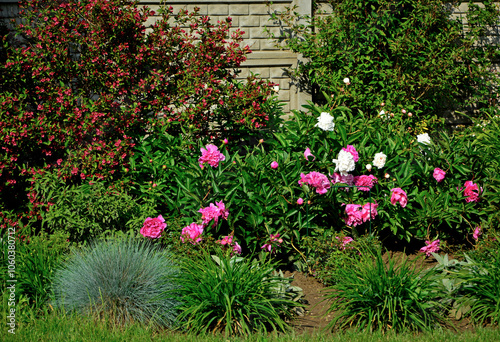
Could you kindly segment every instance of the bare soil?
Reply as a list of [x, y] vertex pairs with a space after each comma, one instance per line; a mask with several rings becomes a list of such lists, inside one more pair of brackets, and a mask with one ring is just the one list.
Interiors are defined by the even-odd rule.
[[[327, 314], [329, 303], [324, 300], [324, 295], [327, 291], [327, 287], [318, 280], [311, 276], [300, 272], [285, 272], [285, 277], [294, 277], [291, 285], [301, 287], [304, 293], [305, 314], [294, 320], [294, 329], [300, 334], [328, 333], [327, 325], [332, 319], [333, 314]], [[417, 267], [422, 267], [425, 269], [432, 267], [437, 264], [436, 260], [431, 257], [422, 259], [422, 255], [416, 253], [408, 255], [403, 252], [388, 252], [383, 256], [384, 260], [388, 260], [389, 256], [398, 263], [406, 258], [413, 260], [418, 258]], [[449, 328], [454, 329], [460, 332], [473, 330], [473, 326], [468, 319], [455, 320], [450, 316], [450, 324]]]

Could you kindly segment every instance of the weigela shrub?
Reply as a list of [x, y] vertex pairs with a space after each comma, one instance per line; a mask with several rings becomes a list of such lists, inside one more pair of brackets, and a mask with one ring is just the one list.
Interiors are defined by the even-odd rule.
[[[230, 17], [213, 24], [208, 17], [184, 11], [174, 15], [172, 8], [161, 8], [156, 22], [147, 30], [146, 23], [155, 13], [144, 7], [139, 9], [137, 2], [93, 0], [56, 2], [39, 0], [20, 1], [20, 23], [16, 28], [17, 39], [8, 41], [3, 55], [0, 101], [1, 152], [0, 161], [0, 189], [2, 193], [2, 208], [9, 210], [20, 207], [27, 201], [25, 191], [27, 177], [40, 176], [47, 169], [54, 169], [60, 178], [70, 182], [78, 182], [94, 176], [98, 178], [113, 177], [126, 166], [136, 141], [158, 123], [166, 125], [173, 135], [186, 130], [195, 131], [198, 136], [212, 134], [215, 138], [227, 129], [241, 132], [266, 127], [276, 109], [269, 97], [272, 84], [252, 76], [244, 84], [235, 80], [238, 68], [251, 50], [240, 45], [243, 31], [235, 30], [228, 39], [231, 22]], [[38, 197], [33, 182], [28, 194], [31, 205], [35, 207], [27, 216], [34, 217], [48, 204]]]

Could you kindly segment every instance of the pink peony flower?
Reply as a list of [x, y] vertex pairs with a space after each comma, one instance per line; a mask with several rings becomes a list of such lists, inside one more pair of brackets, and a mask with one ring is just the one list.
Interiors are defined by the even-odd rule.
[[263, 249], [268, 252], [271, 252], [272, 250], [272, 245], [268, 243], [264, 244], [262, 247], [261, 245], [261, 249]]
[[182, 230], [180, 239], [181, 239], [183, 243], [187, 242], [188, 241], [192, 243], [192, 244], [196, 244], [202, 241], [202, 238], [199, 236], [203, 233], [204, 229], [204, 226], [195, 223], [191, 223], [190, 225], [183, 228]]
[[369, 191], [376, 183], [377, 185], [378, 180], [375, 176], [371, 175], [360, 175], [362, 176], [358, 176], [354, 177], [354, 184], [359, 187], [357, 188], [361, 191]]
[[439, 245], [440, 241], [438, 238], [436, 241], [435, 239], [432, 243], [429, 241], [425, 241], [426, 245], [420, 249], [420, 252], [422, 252], [426, 253], [426, 256], [431, 256], [431, 253], [435, 253], [439, 251]]
[[400, 188], [394, 188], [390, 190], [392, 193], [390, 201], [394, 206], [398, 201], [402, 208], [406, 207], [407, 203], [407, 195], [405, 191]]
[[281, 237], [280, 239], [280, 234], [278, 233], [274, 235], [272, 234], [270, 234], [270, 241], [273, 242], [282, 243], [283, 241]]
[[276, 161], [273, 161], [271, 164], [271, 168], [273, 169], [277, 169], [279, 165]]
[[[465, 189], [464, 190], [464, 196], [467, 196], [466, 201], [467, 203], [472, 202], [478, 202], [479, 200], [479, 190], [478, 185], [474, 183], [471, 181], [466, 181], [464, 184]], [[463, 188], [459, 189], [462, 190], [462, 189]]]
[[439, 168], [435, 168], [433, 173], [433, 177], [435, 178], [437, 182], [440, 182], [445, 178], [446, 172]]
[[346, 207], [346, 214], [349, 215], [345, 219], [345, 221], [346, 225], [354, 227], [363, 223], [362, 212], [362, 206], [357, 204], [347, 204]]
[[354, 162], [357, 162], [359, 159], [359, 155], [354, 146], [352, 145], [347, 145], [346, 148], [343, 148], [341, 149], [347, 152], [351, 153], [352, 157], [353, 155]]
[[309, 156], [313, 157], [313, 161], [315, 160], [315, 156], [312, 154], [310, 149], [308, 148], [307, 147], [304, 153], [304, 156], [307, 161], [309, 161], [308, 157], [311, 157]]
[[474, 231], [473, 236], [473, 237], [476, 241], [478, 240], [480, 235], [482, 235], [482, 230], [480, 226], [477, 226]]
[[225, 156], [221, 153], [219, 152], [218, 147], [212, 144], [208, 144], [205, 150], [205, 148], [201, 148], [202, 155], [199, 159], [198, 161], [201, 168], [203, 168], [203, 163], [207, 163], [213, 167], [218, 167], [220, 161], [224, 161], [225, 160]]
[[233, 248], [233, 252], [240, 255], [242, 253], [242, 249], [240, 245], [236, 242], [235, 241]]
[[367, 203], [364, 205], [363, 206], [361, 210], [361, 215], [363, 222], [364, 222], [368, 221], [376, 217], [378, 214], [377, 209], [378, 205], [375, 201], [375, 203]]
[[301, 198], [300, 197], [297, 201], [298, 206], [299, 205], [302, 205], [304, 202], [305, 201]]
[[298, 182], [301, 187], [303, 183], [304, 183], [311, 186], [316, 188], [316, 192], [319, 194], [325, 194], [328, 190], [331, 187], [330, 182], [326, 176], [318, 172], [313, 171], [306, 175], [302, 173], [301, 174], [301, 178]]
[[152, 218], [148, 217], [145, 221], [142, 228], [140, 230], [140, 234], [141, 234], [146, 237], [153, 238], [159, 238], [164, 229], [165, 229], [167, 225], [161, 214], [156, 218]]
[[332, 175], [329, 176], [332, 178], [332, 184], [341, 183], [348, 185], [353, 185], [356, 177], [350, 174], [342, 175], [336, 172]]
[[[346, 248], [346, 245], [353, 241], [354, 241], [354, 239], [350, 237], [346, 236], [344, 238], [343, 236], [342, 243], [342, 247], [341, 245], [340, 249], [343, 250]], [[336, 239], [340, 241], [340, 238], [339, 237], [335, 237]]]
[[218, 222], [219, 218], [227, 219], [229, 213], [227, 209], [226, 210], [225, 205], [221, 200], [220, 202], [216, 202], [216, 204], [210, 203], [209, 207], [201, 208], [198, 212], [202, 213], [202, 220], [203, 224], [206, 224], [212, 220], [214, 220], [214, 224], [215, 226]]
[[231, 235], [229, 235], [224, 237], [220, 240], [217, 240], [216, 242], [224, 246], [227, 245], [231, 245], [232, 243], [233, 236]]
[[279, 233], [275, 234], [276, 235], [270, 234], [269, 241], [260, 248], [268, 252], [272, 252], [273, 248], [273, 245], [275, 245], [279, 247], [282, 242], [283, 242], [282, 238], [280, 238], [280, 234]]

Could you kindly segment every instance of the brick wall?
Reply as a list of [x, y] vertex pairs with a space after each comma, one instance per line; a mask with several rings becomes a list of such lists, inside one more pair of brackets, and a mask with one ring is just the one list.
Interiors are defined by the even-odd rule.
[[[280, 29], [277, 22], [269, 20], [271, 11], [281, 11], [296, 4], [300, 7], [301, 14], [312, 14], [312, 0], [275, 0], [272, 5], [268, 6], [266, 1], [260, 0], [171, 0], [166, 3], [173, 8], [176, 14], [181, 8], [191, 11], [198, 6], [200, 15], [209, 15], [213, 23], [231, 16], [234, 29], [239, 28], [244, 32], [242, 44], [249, 46], [252, 51], [247, 57], [247, 61], [242, 65], [240, 78], [245, 79], [251, 72], [278, 84], [280, 88], [278, 98], [284, 102], [284, 111], [288, 112], [292, 109], [298, 109], [311, 98], [310, 94], [291, 82], [285, 69], [296, 67], [300, 58], [297, 54], [281, 50], [268, 37], [267, 30], [276, 36], [280, 36]], [[159, 1], [140, 1], [140, 5], [145, 5], [156, 12], [159, 6]]]
[[[286, 69], [295, 67], [301, 59], [300, 55], [287, 51], [282, 51], [270, 40], [265, 32], [266, 28], [279, 37], [280, 29], [278, 24], [269, 20], [271, 11], [282, 11], [285, 7], [298, 6], [297, 12], [301, 14], [312, 15], [312, 0], [274, 0], [272, 5], [268, 6], [266, 0], [171, 0], [167, 1], [157, 0], [143, 0], [138, 2], [156, 11], [162, 2], [174, 8], [174, 14], [183, 7], [191, 12], [195, 6], [200, 8], [199, 14], [210, 16], [212, 21], [222, 20], [229, 16], [233, 18], [233, 29], [239, 28], [245, 32], [243, 44], [249, 46], [252, 51], [247, 60], [242, 66], [240, 76], [243, 80], [251, 72], [258, 74], [263, 78], [269, 79], [281, 86], [278, 95], [280, 100], [284, 101], [284, 108], [287, 113], [292, 109], [298, 109], [312, 99], [308, 89], [303, 89], [298, 85], [292, 83], [286, 73]], [[0, 18], [15, 18], [17, 11], [17, 2], [13, 0], [0, 0]], [[490, 29], [487, 41], [500, 43], [500, 36], [498, 26]], [[454, 10], [453, 15], [464, 20], [468, 4], [463, 4], [458, 8]], [[325, 1], [318, 1], [318, 9], [331, 13], [329, 6]], [[156, 18], [152, 17], [147, 24], [152, 24]]]

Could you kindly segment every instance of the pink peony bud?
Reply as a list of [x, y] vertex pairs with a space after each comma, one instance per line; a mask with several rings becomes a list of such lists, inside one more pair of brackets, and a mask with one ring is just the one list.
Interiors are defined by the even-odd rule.
[[273, 169], [277, 169], [279, 165], [276, 161], [273, 161], [271, 164], [271, 168]]

